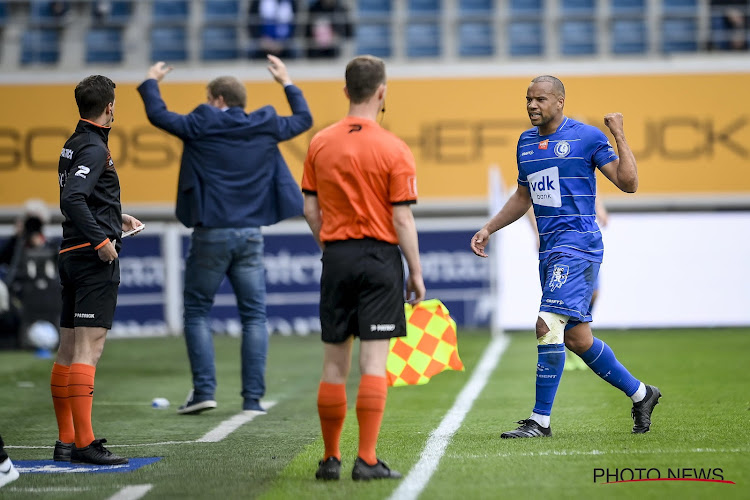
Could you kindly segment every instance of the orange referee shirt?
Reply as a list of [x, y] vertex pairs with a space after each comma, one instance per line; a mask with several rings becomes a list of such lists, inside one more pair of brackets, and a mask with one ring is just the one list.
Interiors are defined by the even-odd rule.
[[320, 240], [324, 242], [354, 239], [373, 238], [395, 244], [399, 242], [392, 220], [393, 204], [416, 204], [417, 197], [415, 160], [408, 146], [395, 135], [379, 126], [375, 121], [357, 117], [347, 117], [319, 132], [312, 138], [305, 162], [302, 183], [303, 192], [317, 195], [322, 214]]

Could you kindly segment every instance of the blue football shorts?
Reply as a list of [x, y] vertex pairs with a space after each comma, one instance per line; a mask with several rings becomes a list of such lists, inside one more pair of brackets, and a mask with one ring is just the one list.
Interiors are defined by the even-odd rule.
[[592, 318], [590, 308], [591, 300], [600, 267], [599, 263], [593, 262], [577, 257], [561, 253], [554, 253], [539, 263], [539, 271], [542, 290], [542, 296], [540, 310], [570, 316], [570, 321], [565, 329], [571, 328], [581, 322], [590, 322]]

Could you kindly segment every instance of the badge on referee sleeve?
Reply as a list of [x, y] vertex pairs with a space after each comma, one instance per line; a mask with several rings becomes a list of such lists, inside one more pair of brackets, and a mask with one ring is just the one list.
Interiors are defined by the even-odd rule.
[[413, 306], [406, 302], [405, 309], [408, 336], [392, 338], [386, 367], [388, 386], [421, 385], [426, 384], [432, 376], [446, 370], [465, 371], [458, 352], [456, 329], [456, 324], [445, 305], [439, 299], [430, 299]]

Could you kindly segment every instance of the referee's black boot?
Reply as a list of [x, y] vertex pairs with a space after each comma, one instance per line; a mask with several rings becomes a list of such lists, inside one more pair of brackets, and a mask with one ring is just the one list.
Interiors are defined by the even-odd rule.
[[369, 465], [364, 460], [357, 456], [352, 472], [352, 480], [359, 480], [384, 479], [398, 479], [402, 478], [402, 474], [398, 471], [392, 470], [382, 461], [378, 458], [375, 465]]
[[65, 443], [57, 440], [55, 444], [53, 455], [53, 461], [70, 462], [71, 460], [71, 456], [74, 443]]
[[74, 447], [71, 454], [71, 463], [83, 463], [99, 465], [113, 465], [126, 464], [130, 461], [128, 459], [114, 454], [102, 445], [107, 442], [105, 438], [94, 440], [90, 445], [82, 448]]
[[329, 480], [340, 480], [340, 474], [341, 464], [340, 460], [333, 456], [331, 456], [326, 459], [319, 461], [319, 466], [315, 475], [316, 479]]

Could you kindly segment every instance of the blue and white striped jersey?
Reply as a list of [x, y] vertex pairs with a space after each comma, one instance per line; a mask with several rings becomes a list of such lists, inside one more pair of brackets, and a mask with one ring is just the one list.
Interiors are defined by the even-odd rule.
[[539, 259], [543, 260], [554, 252], [561, 252], [595, 262], [602, 262], [603, 248], [601, 233], [595, 218], [596, 175], [595, 170], [617, 159], [617, 155], [604, 134], [595, 127], [565, 117], [555, 133], [541, 137], [536, 126], [522, 133], [517, 145], [518, 183], [529, 188], [540, 237]]

